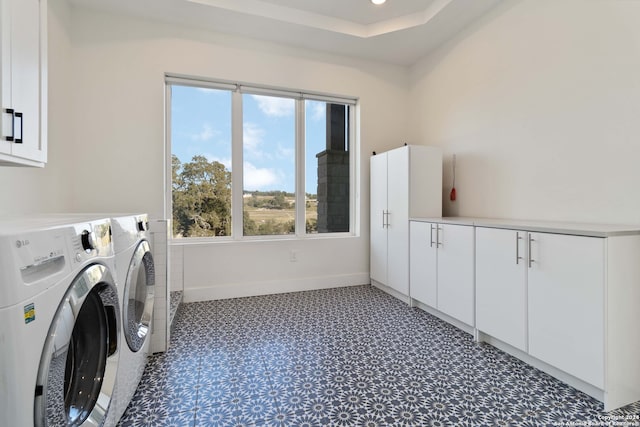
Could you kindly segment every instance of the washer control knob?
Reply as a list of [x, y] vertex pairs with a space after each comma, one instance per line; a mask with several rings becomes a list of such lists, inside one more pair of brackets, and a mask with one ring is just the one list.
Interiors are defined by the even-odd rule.
[[97, 245], [97, 243], [96, 236], [94, 232], [89, 232], [88, 230], [84, 230], [82, 233], [81, 238], [82, 246], [85, 251], [88, 252], [95, 249]]
[[143, 220], [139, 221], [138, 221], [137, 225], [138, 229], [138, 231], [148, 231], [148, 222], [146, 221], [141, 221]]

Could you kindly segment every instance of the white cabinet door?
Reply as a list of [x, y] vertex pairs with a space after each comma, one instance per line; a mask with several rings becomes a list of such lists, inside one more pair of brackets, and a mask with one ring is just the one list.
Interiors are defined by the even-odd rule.
[[467, 226], [411, 221], [410, 230], [410, 294], [411, 298], [430, 306], [468, 325], [474, 326], [475, 322], [474, 273], [474, 226]]
[[12, 142], [6, 140], [7, 135], [12, 135], [12, 116], [6, 113], [5, 109], [12, 107], [11, 94], [11, 4], [13, 0], [0, 0], [0, 99], [1, 103], [0, 136], [0, 154], [11, 154]]
[[604, 311], [605, 292], [604, 287], [605, 239], [600, 238], [541, 233], [530, 233], [531, 261], [528, 276], [529, 354], [585, 381], [599, 388], [604, 388]]
[[[46, 0], [0, 0], [2, 27], [1, 39], [2, 83], [2, 105], [3, 113], [1, 131], [3, 138], [10, 135], [15, 138], [14, 142], [3, 142], [0, 146], [0, 152], [11, 155], [17, 163], [32, 164], [46, 162], [46, 17], [47, 11]], [[4, 109], [14, 109], [15, 119], [6, 113]], [[3, 158], [11, 163], [11, 159]]]
[[474, 274], [474, 228], [470, 226], [465, 226], [446, 224], [436, 224], [439, 228], [438, 237], [438, 258], [437, 277], [438, 283], [437, 306], [438, 310], [471, 326], [475, 325]]
[[41, 71], [40, 34], [40, 0], [12, 0], [12, 66], [12, 100], [14, 110], [22, 114], [22, 119], [15, 122], [20, 122], [20, 130], [23, 143], [13, 145], [12, 155], [32, 160], [45, 161], [41, 158], [40, 135], [40, 102], [41, 82], [40, 75]]
[[[371, 279], [391, 289], [404, 296], [409, 296], [409, 244], [409, 215], [424, 216], [428, 214], [441, 216], [441, 195], [442, 155], [440, 149], [435, 147], [403, 146], [371, 157], [371, 194], [370, 232], [371, 244]], [[437, 199], [429, 200], [424, 198], [438, 193]], [[420, 173], [424, 167], [429, 167], [429, 173]]]
[[435, 243], [435, 230], [436, 224], [415, 221], [411, 221], [410, 228], [410, 297], [416, 300], [432, 307], [437, 307], [437, 249]]
[[387, 192], [388, 205], [387, 209], [388, 257], [388, 286], [405, 295], [409, 295], [409, 216], [409, 165], [408, 160], [409, 150], [404, 149], [388, 151], [387, 176], [388, 187]]
[[502, 229], [482, 228], [476, 228], [476, 325], [477, 329], [523, 351], [527, 351], [527, 307], [526, 278], [527, 270], [525, 249], [526, 232]]
[[387, 199], [387, 154], [383, 153], [371, 157], [370, 166], [370, 204], [371, 208], [370, 221], [370, 274], [372, 279], [385, 284], [387, 283], [387, 234], [386, 221]]

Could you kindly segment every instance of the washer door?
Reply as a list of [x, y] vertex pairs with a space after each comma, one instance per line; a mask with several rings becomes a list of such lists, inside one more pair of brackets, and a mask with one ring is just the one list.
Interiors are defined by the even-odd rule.
[[142, 348], [149, 333], [150, 326], [153, 310], [155, 279], [154, 264], [148, 241], [143, 240], [138, 245], [132, 257], [125, 284], [123, 315], [124, 335], [129, 347], [133, 352], [137, 352]]
[[86, 268], [75, 278], [60, 304], [49, 330], [41, 359], [35, 396], [35, 426], [101, 426], [109, 409], [117, 371], [119, 355], [118, 346], [119, 310], [117, 290], [112, 276], [108, 268], [100, 264], [95, 264]]

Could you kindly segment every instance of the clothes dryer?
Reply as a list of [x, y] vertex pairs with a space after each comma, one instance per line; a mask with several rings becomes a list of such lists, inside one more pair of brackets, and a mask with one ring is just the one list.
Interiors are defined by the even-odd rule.
[[148, 216], [144, 214], [111, 217], [113, 233], [116, 264], [116, 278], [122, 310], [123, 325], [120, 339], [123, 343], [117, 379], [116, 417], [120, 418], [128, 406], [140, 381], [146, 364], [150, 346], [154, 299], [155, 278], [154, 265], [148, 233]]
[[0, 219], [0, 344], [0, 411], [7, 426], [110, 426], [115, 424], [112, 400], [120, 353], [120, 307], [115, 279], [110, 221], [106, 219], [67, 224], [61, 219]]

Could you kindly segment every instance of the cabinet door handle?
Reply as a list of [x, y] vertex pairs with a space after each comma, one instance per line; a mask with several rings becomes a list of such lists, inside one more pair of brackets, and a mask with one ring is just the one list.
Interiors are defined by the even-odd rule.
[[[14, 117], [14, 129], [15, 143], [17, 143], [21, 144], [23, 141], [23, 113], [17, 112], [15, 112]], [[16, 136], [15, 133], [16, 128], [15, 125], [15, 120], [19, 118], [20, 124], [19, 130], [20, 128], [19, 136]]]
[[14, 141], [15, 129], [15, 125], [14, 110], [10, 108], [4, 109], [4, 113], [9, 114], [11, 117], [11, 127], [12, 125], [11, 135], [6, 136], [5, 139], [7, 141]]
[[433, 248], [434, 243], [433, 239], [433, 235], [434, 225], [432, 224], [430, 224], [430, 247]]
[[385, 228], [386, 226], [385, 218], [386, 212], [387, 211], [383, 210], [382, 215], [382, 227]]
[[528, 264], [529, 268], [532, 268], [532, 265], [535, 261], [532, 256], [532, 242], [536, 241], [534, 240], [531, 234], [529, 234], [528, 239], [528, 250], [529, 262]]
[[519, 265], [519, 260], [520, 260], [524, 259], [519, 255], [519, 241], [523, 239], [522, 238], [519, 234], [519, 232], [516, 232], [516, 265]]
[[390, 212], [388, 210], [386, 213], [387, 222], [386, 223], [387, 228], [389, 228], [390, 224], [389, 220], [390, 216]]
[[436, 225], [436, 246], [438, 247], [443, 246], [443, 243], [441, 243], [440, 238], [440, 231], [443, 231], [443, 227], [442, 229], [439, 225]]

